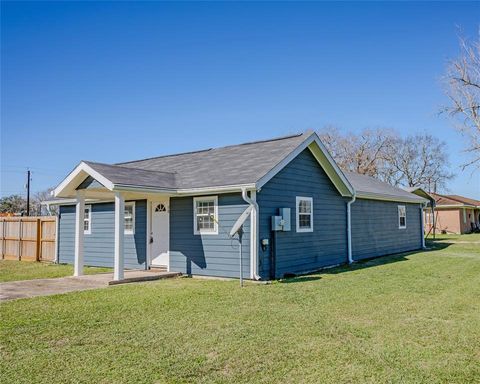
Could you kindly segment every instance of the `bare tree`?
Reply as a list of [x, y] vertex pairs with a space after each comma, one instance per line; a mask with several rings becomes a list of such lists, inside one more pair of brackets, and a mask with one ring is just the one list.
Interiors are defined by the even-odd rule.
[[467, 162], [462, 165], [463, 170], [469, 166], [480, 168], [480, 30], [476, 41], [470, 42], [463, 38], [460, 38], [460, 43], [461, 53], [459, 58], [450, 62], [445, 79], [446, 87], [446, 93], [452, 105], [445, 107], [443, 111], [448, 113], [453, 119], [456, 127], [466, 139], [465, 150], [471, 157]]
[[320, 134], [320, 138], [339, 165], [344, 170], [364, 174], [383, 179], [385, 174], [388, 169], [386, 162], [392, 149], [398, 138], [396, 134], [391, 130], [379, 128], [377, 129], [364, 129], [358, 136], [352, 133], [342, 134], [338, 128], [332, 127], [326, 127]]
[[453, 177], [448, 168], [448, 161], [447, 152], [445, 148], [446, 144], [438, 139], [430, 135], [416, 135], [402, 139], [398, 139], [394, 146], [394, 150], [390, 152], [387, 162], [392, 179], [387, 181], [394, 185], [403, 185], [411, 187], [421, 187], [429, 191], [435, 192], [439, 189], [446, 187], [446, 182]]
[[31, 205], [31, 210], [34, 209], [36, 215], [47, 214], [56, 214], [58, 210], [59, 209], [55, 206], [56, 207], [50, 207], [50, 212], [46, 212], [46, 209], [42, 209], [42, 202], [52, 199], [51, 192], [54, 188], [49, 188], [43, 191], [37, 192], [36, 192], [33, 197]]
[[432, 192], [445, 187], [448, 180], [453, 176], [448, 170], [448, 159], [445, 148], [445, 143], [430, 135], [419, 135], [402, 138], [392, 130], [384, 129], [365, 129], [358, 135], [351, 133], [343, 134], [337, 127], [327, 127], [320, 134], [321, 139], [342, 170], [372, 176], [396, 186], [420, 186]]

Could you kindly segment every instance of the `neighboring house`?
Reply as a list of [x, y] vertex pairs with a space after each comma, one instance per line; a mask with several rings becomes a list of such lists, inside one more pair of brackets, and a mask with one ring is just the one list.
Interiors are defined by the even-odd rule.
[[[239, 250], [237, 240], [230, 237], [229, 232], [237, 220], [247, 208], [251, 212], [243, 227], [244, 233], [242, 244], [244, 278], [266, 280], [372, 257], [419, 249], [423, 246], [422, 209], [425, 199], [366, 176], [341, 171], [315, 133], [307, 132], [298, 135], [207, 150], [152, 158], [110, 165], [83, 161], [54, 189], [54, 196], [64, 199], [53, 203], [60, 204], [57, 260], [61, 263], [74, 263], [76, 276], [82, 274], [83, 265], [114, 266], [114, 279], [122, 279], [124, 268], [144, 269], [159, 267], [187, 274], [229, 277], [239, 277]], [[277, 217], [277, 231], [272, 231], [272, 215]]]
[[435, 206], [433, 215], [431, 209], [425, 209], [425, 229], [427, 233], [432, 232], [435, 218], [435, 233], [450, 233], [461, 234], [468, 233], [480, 228], [480, 201], [457, 195], [443, 195], [431, 193], [429, 194], [435, 198]]

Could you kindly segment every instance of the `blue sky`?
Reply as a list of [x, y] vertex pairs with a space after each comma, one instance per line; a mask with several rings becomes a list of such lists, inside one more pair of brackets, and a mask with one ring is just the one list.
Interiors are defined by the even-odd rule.
[[449, 185], [450, 192], [480, 198], [480, 172], [460, 171], [459, 164], [466, 159], [462, 152], [462, 138], [438, 112], [445, 101], [440, 82], [447, 60], [458, 55], [458, 26], [467, 37], [475, 37], [479, 23], [480, 3], [345, 3], [270, 3], [50, 2], [2, 2], [1, 49], [1, 194], [24, 193], [25, 169], [29, 166], [33, 173], [32, 187], [35, 192], [56, 185], [82, 159], [108, 163], [232, 144], [324, 127], [329, 123], [353, 132], [368, 127], [392, 127], [404, 135], [429, 132], [447, 142], [452, 169], [457, 176]]

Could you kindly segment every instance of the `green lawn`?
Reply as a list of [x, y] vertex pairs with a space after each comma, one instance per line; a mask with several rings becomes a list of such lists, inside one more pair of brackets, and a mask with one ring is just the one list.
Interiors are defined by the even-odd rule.
[[279, 383], [479, 383], [480, 373], [480, 248], [478, 244], [448, 244], [437, 242], [435, 250], [379, 259], [268, 285], [251, 284], [240, 290], [237, 281], [224, 281], [180, 278], [147, 283], [121, 285], [107, 289], [7, 302], [1, 305], [1, 375], [4, 383]]
[[[435, 238], [437, 239], [435, 240], [448, 240], [457, 241], [480, 242], [480, 233], [474, 233], [470, 234], [466, 234], [462, 235], [456, 234], [436, 234]], [[428, 237], [428, 240], [433, 240], [433, 236], [431, 233]]]
[[[21, 261], [0, 260], [0, 282], [27, 280], [46, 278], [51, 278], [69, 276], [73, 275], [73, 265], [61, 265], [49, 263], [45, 263]], [[84, 271], [87, 274], [91, 274], [105, 272], [111, 272], [111, 268], [105, 268], [85, 267]]]

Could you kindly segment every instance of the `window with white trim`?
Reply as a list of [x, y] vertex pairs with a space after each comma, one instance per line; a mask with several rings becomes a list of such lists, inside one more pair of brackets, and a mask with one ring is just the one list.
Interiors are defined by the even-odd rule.
[[91, 205], [85, 205], [84, 210], [84, 234], [91, 234]]
[[398, 208], [398, 217], [399, 229], [405, 229], [406, 227], [406, 207], [403, 205], [399, 205]]
[[212, 196], [210, 197], [195, 197], [193, 201], [194, 203], [194, 234], [198, 235], [201, 234], [218, 234], [218, 196]]
[[296, 232], [313, 232], [313, 198], [309, 197], [304, 197], [296, 196]]
[[135, 230], [135, 202], [127, 202], [125, 203], [124, 212], [124, 233], [127, 234], [134, 234]]
[[463, 212], [463, 222], [466, 223], [467, 222], [466, 215], [466, 210], [464, 207]]

